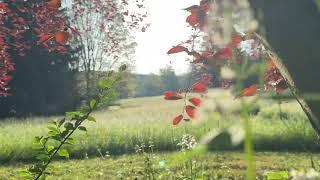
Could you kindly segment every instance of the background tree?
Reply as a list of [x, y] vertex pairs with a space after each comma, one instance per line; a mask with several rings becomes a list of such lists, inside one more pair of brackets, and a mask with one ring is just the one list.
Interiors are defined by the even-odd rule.
[[61, 112], [73, 108], [75, 104], [74, 81], [73, 82], [74, 73], [68, 64], [72, 62], [70, 55], [65, 54], [68, 47], [53, 40], [40, 42], [40, 39], [46, 35], [64, 31], [65, 27], [65, 20], [58, 9], [43, 1], [9, 1], [0, 3], [1, 9], [0, 19], [2, 20], [0, 33], [2, 38], [0, 42], [2, 46], [1, 56], [0, 60], [2, 65], [0, 68], [1, 90], [1, 95], [6, 96], [12, 93], [12, 96], [6, 98], [2, 97], [0, 101], [0, 116], [17, 115], [24, 115], [31, 114], [44, 115]]
[[[69, 17], [70, 24], [73, 24], [79, 33], [79, 35], [74, 37], [71, 43], [72, 49], [78, 51], [71, 56], [78, 59], [74, 69], [78, 69], [80, 73], [83, 73], [85, 88], [86, 99], [95, 94], [94, 85], [96, 81], [101, 75], [100, 71], [109, 71], [123, 63], [132, 64], [131, 56], [134, 52], [135, 44], [130, 34], [130, 28], [138, 27], [139, 23], [143, 21], [143, 17], [142, 16], [137, 19], [133, 18], [129, 20], [125, 20], [125, 16], [129, 16], [129, 12], [124, 10], [128, 2], [124, 1], [120, 2], [116, 1], [90, 0], [76, 0], [72, 2]], [[131, 17], [136, 16], [132, 13]]]
[[164, 86], [164, 88], [163, 86], [164, 91], [173, 90], [178, 90], [180, 87], [179, 83], [178, 78], [175, 73], [174, 69], [170, 66], [166, 66], [165, 68], [161, 69], [160, 70], [160, 74], [162, 82]]

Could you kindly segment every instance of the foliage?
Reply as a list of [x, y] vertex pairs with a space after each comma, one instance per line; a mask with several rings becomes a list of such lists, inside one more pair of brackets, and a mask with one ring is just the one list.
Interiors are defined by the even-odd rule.
[[[99, 72], [112, 70], [113, 68], [117, 68], [121, 63], [132, 64], [132, 55], [134, 51], [135, 44], [131, 35], [134, 30], [139, 30], [144, 23], [144, 18], [148, 16], [144, 11], [144, 7], [142, 6], [138, 8], [140, 10], [132, 10], [128, 11], [128, 2], [132, 5], [137, 4], [141, 4], [140, 0], [135, 2], [127, 1], [123, 1], [119, 2], [115, 1], [87, 0], [77, 0], [72, 3], [68, 9], [68, 21], [73, 24], [79, 33], [79, 35], [73, 38], [70, 43], [71, 49], [75, 52], [71, 55], [78, 60], [74, 65], [74, 67], [84, 74], [84, 78], [86, 86], [85, 90], [86, 100], [96, 93], [94, 89], [90, 87], [96, 86], [96, 81], [100, 76]], [[133, 18], [128, 18], [127, 16], [131, 16]]]
[[[52, 6], [52, 4], [42, 1], [25, 1], [18, 0], [14, 1], [0, 2], [1, 16], [0, 14], [1, 28], [0, 34], [1, 40], [1, 68], [0, 72], [1, 86], [1, 96], [6, 96], [10, 95], [9, 92], [8, 83], [11, 78], [12, 77], [8, 74], [14, 71], [14, 62], [12, 58], [12, 54], [16, 53], [23, 57], [30, 48], [30, 47], [36, 43], [39, 35], [40, 39], [38, 43], [47, 47], [49, 51], [56, 51], [62, 53], [66, 52], [66, 48], [61, 40], [60, 33], [68, 34], [63, 30], [69, 30], [65, 28], [66, 25], [64, 17], [59, 16], [58, 5]], [[55, 37], [57, 41], [48, 41]], [[62, 40], [66, 40], [68, 38], [62, 38]], [[31, 38], [27, 38], [25, 37], [31, 36]]]
[[[208, 67], [213, 66], [220, 67], [227, 66], [231, 67], [237, 71], [238, 67], [242, 67], [242, 72], [245, 69], [249, 69], [256, 64], [250, 65], [248, 59], [258, 61], [260, 60], [268, 63], [267, 67], [263, 69], [265, 71], [263, 79], [264, 79], [264, 88], [259, 88], [257, 82], [244, 89], [236, 98], [256, 95], [258, 91], [274, 89], [279, 93], [288, 88], [288, 85], [282, 76], [274, 63], [274, 58], [265, 50], [265, 46], [255, 33], [243, 33], [234, 28], [232, 35], [228, 43], [221, 47], [220, 44], [212, 44], [212, 39], [205, 38], [207, 36], [211, 36], [211, 27], [213, 30], [213, 34], [216, 27], [212, 27], [210, 23], [206, 24], [213, 16], [217, 16], [220, 12], [224, 13], [223, 10], [224, 5], [221, 1], [215, 2], [208, 0], [201, 0], [199, 5], [194, 5], [184, 9], [192, 14], [187, 17], [186, 21], [192, 28], [194, 32], [190, 39], [171, 48], [166, 54], [173, 54], [185, 52], [192, 57], [190, 63], [197, 68], [201, 75], [200, 77], [200, 81], [184, 89], [185, 97], [187, 98], [190, 91], [193, 91], [201, 95], [207, 91], [208, 87], [212, 82], [212, 78], [208, 72]], [[243, 73], [241, 74], [237, 73], [235, 78], [233, 75], [227, 77], [221, 76], [221, 78], [228, 78], [226, 79], [221, 79], [222, 87], [226, 87], [225, 82], [231, 82], [238, 76], [242, 80], [249, 75]], [[186, 112], [191, 119], [194, 119], [194, 110], [197, 108], [192, 105], [188, 105], [185, 103]], [[203, 37], [205, 46], [198, 50], [197, 51], [196, 40]], [[218, 21], [217, 26], [220, 26]], [[200, 33], [206, 33], [204, 35]]]
[[[69, 158], [69, 153], [66, 149], [62, 149], [67, 145], [73, 145], [75, 141], [71, 137], [76, 130], [87, 131], [86, 127], [82, 125], [85, 121], [96, 122], [95, 118], [91, 116], [92, 112], [99, 107], [115, 98], [116, 94], [113, 88], [114, 84], [119, 80], [121, 76], [112, 77], [114, 73], [110, 72], [107, 78], [99, 81], [99, 92], [96, 97], [88, 102], [84, 102], [81, 107], [80, 111], [71, 112], [67, 112], [64, 118], [60, 119], [61, 120], [55, 119], [47, 126], [48, 130], [48, 134], [44, 136], [37, 136], [34, 141], [36, 145], [34, 149], [38, 152], [36, 156], [38, 162], [20, 175], [26, 178], [41, 179], [45, 179], [47, 175], [51, 175], [47, 170], [54, 157], [58, 155], [61, 157]], [[120, 73], [126, 70], [126, 66], [124, 65], [119, 68]]]

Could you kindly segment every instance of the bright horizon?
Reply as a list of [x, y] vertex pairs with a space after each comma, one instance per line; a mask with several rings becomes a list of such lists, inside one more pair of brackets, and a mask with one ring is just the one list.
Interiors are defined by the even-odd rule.
[[181, 74], [187, 72], [189, 63], [185, 61], [187, 55], [182, 54], [168, 56], [166, 53], [173, 46], [185, 40], [189, 37], [191, 32], [185, 20], [188, 14], [188, 12], [182, 10], [182, 9], [194, 4], [200, 3], [195, 0], [186, 1], [184, 0], [160, 0], [162, 1], [154, 0], [146, 0], [146, 5], [149, 15], [149, 19], [151, 26], [147, 28], [146, 32], [137, 32], [136, 39], [137, 44], [135, 56], [136, 64], [135, 72], [141, 74], [147, 74], [151, 73], [158, 74], [160, 69], [171, 64], [177, 74]]

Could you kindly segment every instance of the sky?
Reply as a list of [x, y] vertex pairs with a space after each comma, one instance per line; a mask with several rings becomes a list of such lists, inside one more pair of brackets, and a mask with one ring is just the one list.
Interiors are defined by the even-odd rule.
[[169, 49], [183, 41], [187, 40], [191, 33], [190, 29], [185, 20], [189, 13], [181, 9], [200, 3], [199, 0], [146, 0], [146, 5], [149, 15], [148, 20], [152, 25], [144, 32], [139, 32], [136, 37], [136, 41], [138, 44], [135, 55], [136, 59], [136, 73], [143, 74], [155, 73], [155, 74], [159, 73], [159, 69], [163, 68], [167, 65], [172, 65], [178, 75], [188, 70], [188, 62], [185, 61], [186, 55], [182, 54], [172, 55], [169, 56], [166, 54]]

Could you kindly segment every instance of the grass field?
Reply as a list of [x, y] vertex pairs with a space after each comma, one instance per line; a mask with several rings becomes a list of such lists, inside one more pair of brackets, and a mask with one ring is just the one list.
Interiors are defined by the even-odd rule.
[[[193, 172], [186, 168], [184, 162], [177, 165], [173, 162], [176, 155], [175, 153], [160, 153], [155, 155], [152, 160], [152, 165], [154, 176], [157, 179], [169, 180], [174, 179], [189, 179], [192, 175], [199, 179], [224, 179], [245, 180], [245, 173], [246, 167], [244, 154], [239, 152], [221, 152], [217, 153], [208, 153], [194, 158], [193, 167]], [[109, 179], [145, 179], [145, 175], [144, 156], [140, 155], [123, 155], [106, 158], [98, 158], [79, 160], [74, 160], [54, 162], [53, 164], [54, 168], [53, 174], [47, 179], [79, 179], [83, 180], [92, 179]], [[307, 169], [311, 168], [310, 155], [305, 153], [274, 153], [267, 152], [263, 153], [256, 153], [254, 158], [256, 166], [258, 179], [264, 179], [268, 173], [282, 171], [289, 172], [294, 169]], [[18, 179], [18, 175], [21, 168], [27, 168], [29, 164], [13, 164], [6, 166], [0, 166], [0, 179]], [[313, 159], [320, 159], [320, 154], [313, 155]], [[160, 161], [165, 162], [163, 166], [159, 166]]]
[[[128, 155], [134, 153], [135, 146], [142, 143], [152, 142], [157, 152], [168, 158], [173, 155], [169, 152], [179, 150], [178, 144], [183, 134], [191, 134], [198, 140], [209, 132], [218, 129], [233, 126], [241, 126], [240, 109], [240, 100], [234, 100], [228, 91], [212, 90], [208, 95], [202, 107], [199, 119], [188, 123], [184, 122], [177, 127], [171, 126], [171, 119], [182, 112], [183, 101], [168, 102], [163, 100], [163, 97], [152, 97], [121, 100], [120, 105], [96, 112], [97, 123], [87, 123], [88, 134], [82, 132], [75, 134], [76, 144], [71, 150], [71, 159], [101, 158], [95, 159], [69, 161], [55, 164], [63, 166], [79, 162], [79, 168], [73, 167], [72, 172], [93, 164], [92, 169], [99, 168], [97, 163], [108, 169], [109, 163], [113, 164], [118, 162], [133, 161], [140, 156], [132, 156], [133, 160], [129, 160]], [[310, 126], [306, 117], [296, 102], [292, 101], [282, 102], [280, 111], [278, 102], [274, 100], [247, 98], [246, 102], [251, 104], [250, 113], [250, 120], [252, 125], [255, 150], [262, 152], [269, 151], [280, 152], [317, 152], [320, 148], [317, 137]], [[45, 133], [47, 121], [53, 118], [42, 117], [23, 119], [7, 119], [0, 122], [0, 165], [0, 178], [9, 169], [7, 173], [13, 173], [17, 167], [23, 167], [23, 164], [33, 160], [32, 137]], [[272, 161], [264, 167], [278, 167], [278, 169], [307, 165], [308, 158], [304, 155], [289, 154], [288, 156], [304, 159], [305, 164], [300, 164], [295, 160], [283, 167], [279, 161], [272, 166]], [[239, 168], [236, 172], [244, 171], [244, 163], [232, 165], [233, 170]], [[108, 170], [102, 170], [102, 179], [108, 175], [118, 173], [115, 171], [109, 174]], [[222, 146], [215, 149], [228, 150], [235, 148], [229, 146]], [[281, 159], [285, 154], [271, 154], [272, 157]], [[100, 159], [108, 154], [113, 157], [120, 156], [115, 159]], [[90, 170], [86, 175], [94, 174], [98, 178], [97, 170]], [[238, 159], [241, 153], [231, 153], [233, 158]], [[64, 172], [59, 170], [56, 175], [67, 176]], [[211, 170], [219, 169], [220, 165], [212, 165]], [[216, 154], [207, 154], [211, 157], [220, 156], [220, 152]], [[259, 158], [265, 159], [263, 152]], [[227, 155], [229, 153], [222, 153], [222, 157]], [[241, 146], [234, 149], [241, 150]], [[229, 163], [227, 159], [224, 163]]]

